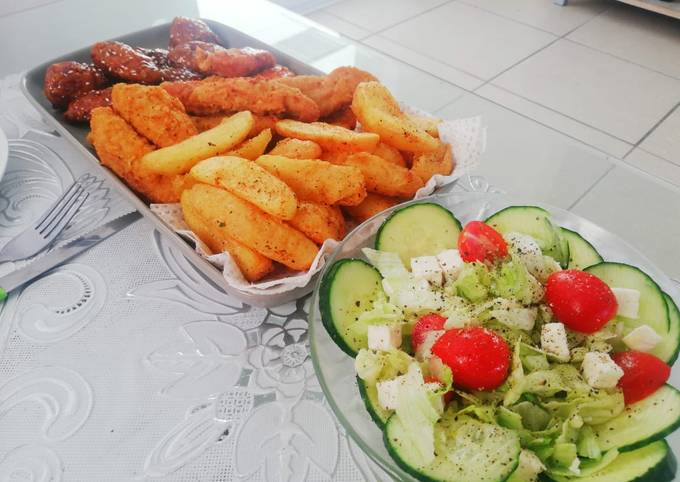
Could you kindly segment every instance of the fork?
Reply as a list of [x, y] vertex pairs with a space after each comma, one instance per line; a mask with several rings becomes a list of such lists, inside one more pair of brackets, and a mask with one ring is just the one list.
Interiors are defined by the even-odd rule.
[[39, 252], [49, 245], [66, 227], [86, 200], [89, 194], [79, 182], [74, 182], [47, 210], [37, 221], [9, 241], [0, 251], [0, 262], [9, 261], [15, 261], [27, 258]]

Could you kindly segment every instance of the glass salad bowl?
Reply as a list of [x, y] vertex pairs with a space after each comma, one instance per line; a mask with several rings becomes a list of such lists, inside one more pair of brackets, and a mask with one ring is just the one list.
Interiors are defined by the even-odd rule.
[[[390, 476], [398, 480], [415, 481], [413, 477], [401, 469], [388, 453], [383, 442], [383, 432], [372, 420], [366, 410], [357, 385], [353, 359], [338, 348], [323, 326], [319, 306], [319, 282], [335, 261], [346, 258], [357, 258], [366, 259], [361, 252], [361, 248], [374, 246], [375, 235], [382, 222], [395, 210], [414, 203], [431, 202], [439, 204], [450, 210], [463, 225], [472, 220], [483, 220], [507, 206], [526, 205], [540, 206], [548, 210], [557, 225], [576, 231], [593, 245], [605, 260], [622, 262], [636, 266], [648, 274], [676, 303], [680, 303], [680, 294], [678, 286], [640, 252], [617, 236], [581, 217], [562, 209], [524, 199], [514, 199], [502, 194], [483, 192], [456, 192], [436, 195], [423, 199], [402, 204], [375, 216], [354, 229], [339, 245], [326, 263], [313, 294], [309, 320], [311, 353], [317, 376], [331, 408], [347, 432], [361, 449]], [[676, 431], [666, 438], [675, 454], [680, 456], [680, 431]], [[680, 388], [680, 373], [675, 369], [668, 383]], [[381, 475], [365, 473], [366, 478], [381, 480]]]

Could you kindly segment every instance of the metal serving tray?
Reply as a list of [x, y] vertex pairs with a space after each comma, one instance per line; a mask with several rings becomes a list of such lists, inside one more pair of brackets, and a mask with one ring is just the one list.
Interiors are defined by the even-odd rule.
[[[58, 132], [73, 143], [90, 165], [92, 174], [107, 178], [141, 213], [153, 223], [158, 230], [172, 240], [203, 277], [219, 286], [225, 291], [247, 303], [257, 306], [274, 306], [300, 297], [312, 290], [315, 278], [306, 286], [278, 295], [256, 295], [243, 292], [229, 285], [224, 278], [220, 270], [196, 253], [191, 245], [178, 235], [150, 210], [147, 202], [130, 189], [112, 171], [100, 165], [98, 158], [86, 139], [90, 127], [84, 124], [78, 125], [66, 122], [61, 111], [54, 109], [43, 93], [43, 81], [47, 68], [54, 63], [69, 60], [91, 63], [90, 46], [81, 49], [51, 60], [32, 69], [25, 74], [22, 80], [22, 88], [28, 99], [54, 126]], [[224, 45], [230, 47], [250, 47], [266, 49], [275, 55], [279, 63], [299, 74], [320, 75], [322, 72], [274, 48], [267, 44], [226, 25], [208, 20], [204, 20], [222, 40]], [[168, 23], [112, 39], [134, 46], [150, 48], [167, 48], [170, 27]], [[80, 159], [72, 162], [82, 162]]]

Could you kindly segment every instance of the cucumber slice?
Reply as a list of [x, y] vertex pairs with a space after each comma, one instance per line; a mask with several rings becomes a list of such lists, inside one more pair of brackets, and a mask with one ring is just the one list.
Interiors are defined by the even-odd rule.
[[408, 441], [408, 437], [399, 418], [395, 415], [389, 418], [384, 433], [384, 440], [388, 450], [399, 466], [419, 480], [443, 482], [504, 482], [515, 470], [518, 464], [521, 447], [518, 435], [514, 431], [503, 428], [497, 425], [484, 423], [466, 416], [452, 416], [452, 411], [445, 415], [435, 426], [435, 441], [436, 455], [434, 461], [422, 468], [419, 454]]
[[581, 270], [589, 266], [603, 262], [604, 260], [593, 246], [577, 232], [562, 227], [562, 235], [567, 241], [569, 245], [569, 262], [567, 268], [581, 269]]
[[319, 294], [319, 300], [322, 322], [330, 336], [343, 351], [354, 357], [361, 348], [367, 348], [367, 340], [366, 333], [360, 334], [352, 333], [351, 327], [357, 320], [359, 315], [370, 308], [373, 302], [382, 291], [382, 279], [378, 271], [365, 261], [357, 259], [344, 259], [336, 262], [324, 276], [321, 282]]
[[360, 394], [366, 408], [373, 421], [382, 429], [383, 429], [389, 418], [392, 414], [394, 410], [386, 410], [379, 404], [378, 397], [377, 388], [375, 384], [370, 385], [357, 376], [357, 382]]
[[629, 451], [646, 445], [662, 438], [674, 431], [680, 424], [680, 392], [669, 385], [664, 385], [651, 395], [640, 401], [626, 407], [622, 413], [608, 422], [593, 427], [600, 448], [603, 452], [613, 448], [623, 451]]
[[661, 343], [655, 347], [651, 353], [663, 360], [671, 366], [676, 360], [680, 349], [680, 311], [675, 303], [669, 295], [665, 293], [663, 295], [667, 305], [669, 313], [669, 327], [668, 332], [664, 335]]
[[668, 333], [669, 324], [668, 307], [662, 290], [648, 275], [636, 267], [621, 263], [604, 262], [585, 268], [586, 271], [598, 277], [611, 287], [631, 288], [640, 291], [640, 302], [638, 318], [634, 319], [619, 316], [615, 318], [624, 322], [625, 334], [640, 325], [646, 324], [655, 330], [658, 334], [662, 336]]
[[447, 249], [453, 249], [457, 247], [458, 236], [462, 229], [461, 224], [450, 211], [435, 203], [417, 203], [394, 211], [383, 223], [376, 234], [375, 249], [399, 254], [405, 265], [410, 267], [410, 258], [428, 255], [436, 255]]
[[554, 225], [550, 219], [550, 213], [544, 209], [536, 206], [511, 206], [500, 211], [487, 218], [485, 222], [501, 233], [506, 234], [512, 232], [516, 232], [528, 235], [536, 240], [544, 254], [550, 256], [560, 263], [563, 268], [567, 267], [569, 260], [569, 254], [570, 246], [568, 242], [562, 235], [562, 229]]
[[552, 479], [558, 482], [667, 482], [674, 480], [677, 464], [672, 452], [665, 440], [661, 440], [632, 451], [619, 454], [615, 460], [600, 471], [590, 476], [584, 477], [571, 477], [551, 476]]

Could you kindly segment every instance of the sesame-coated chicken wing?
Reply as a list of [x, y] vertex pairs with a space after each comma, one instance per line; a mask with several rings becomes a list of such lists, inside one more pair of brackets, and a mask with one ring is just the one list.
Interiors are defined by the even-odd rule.
[[176, 17], [173, 21], [170, 30], [170, 38], [169, 45], [171, 47], [195, 40], [211, 43], [219, 44], [221, 39], [210, 29], [206, 23], [201, 20], [193, 19], [185, 17]]
[[71, 102], [64, 114], [65, 119], [71, 122], [89, 122], [92, 110], [98, 107], [106, 107], [111, 105], [111, 95], [112, 87], [104, 89], [90, 91], [80, 96]]
[[95, 89], [100, 89], [107, 86], [109, 82], [103, 71], [93, 65], [72, 61], [63, 62], [52, 64], [47, 70], [44, 81], [44, 93], [47, 99], [57, 108], [64, 108], [77, 97]]

